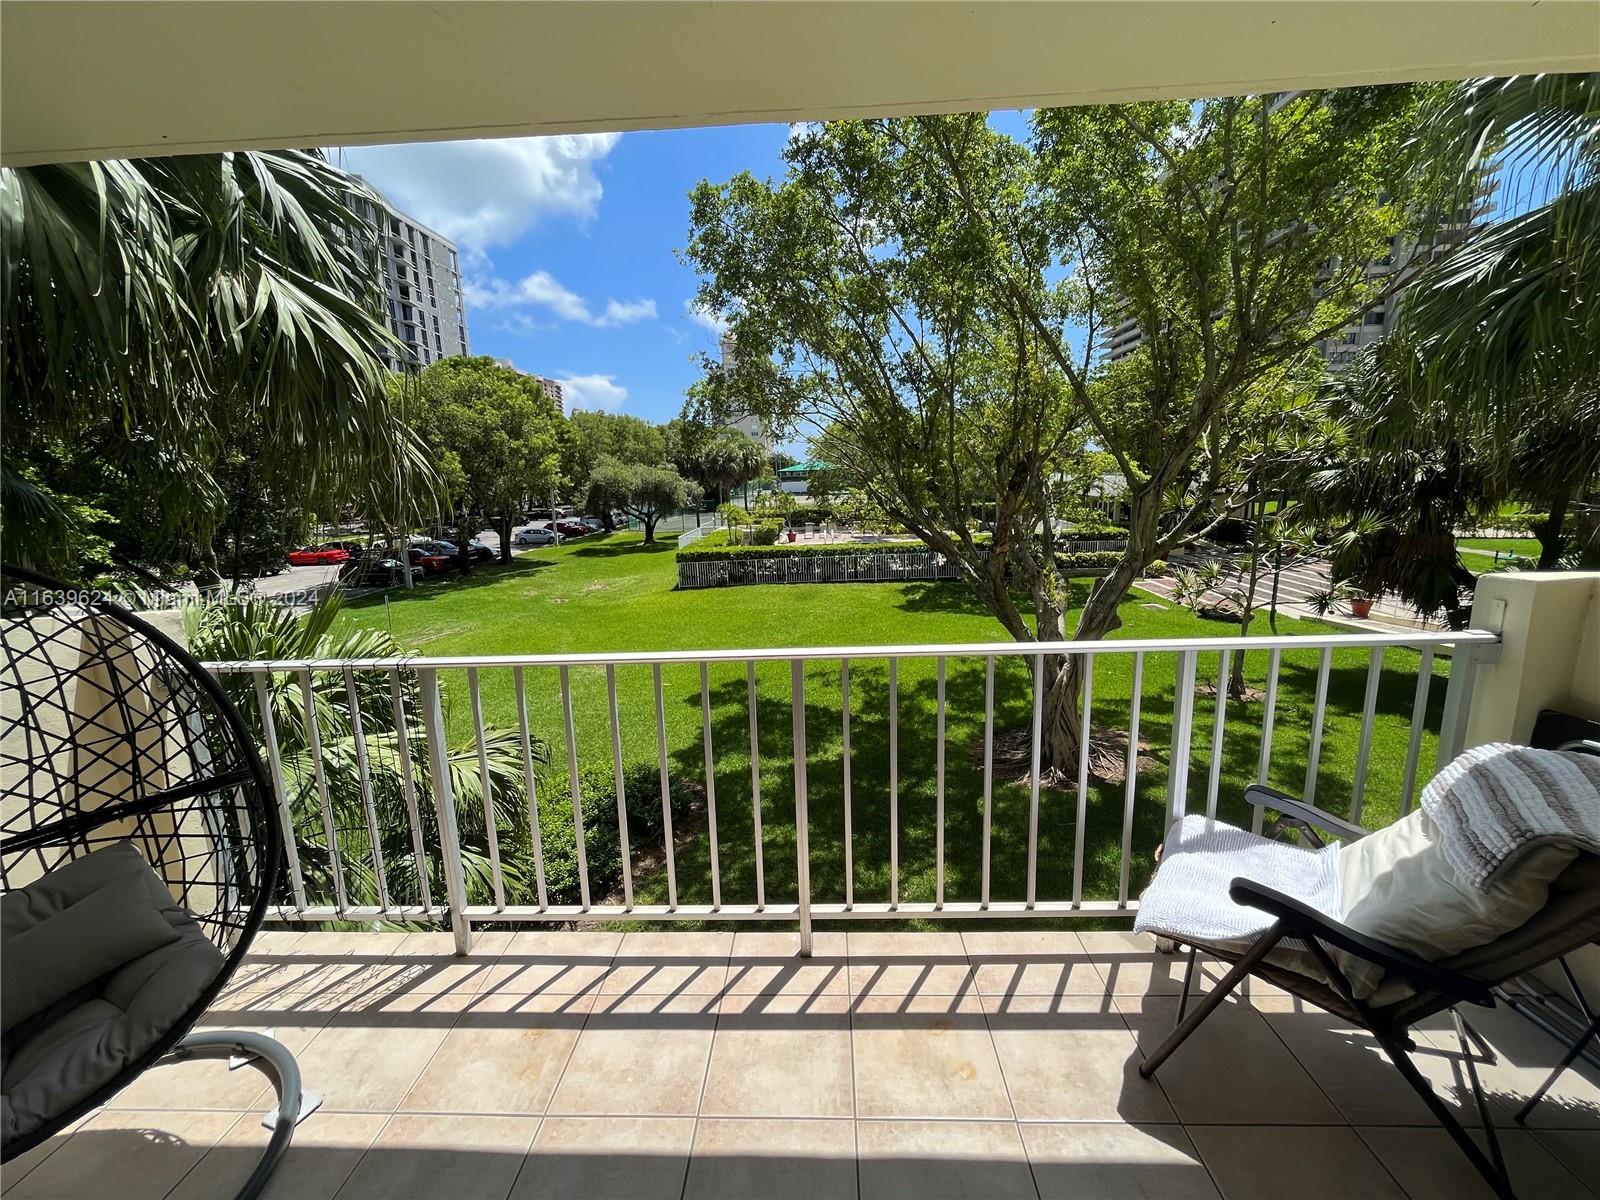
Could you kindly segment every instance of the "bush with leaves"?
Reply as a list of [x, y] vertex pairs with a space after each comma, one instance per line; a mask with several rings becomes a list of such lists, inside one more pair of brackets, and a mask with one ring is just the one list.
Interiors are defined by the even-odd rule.
[[[381, 858], [390, 904], [420, 905], [425, 871], [431, 900], [438, 905], [446, 898], [429, 753], [421, 719], [419, 681], [414, 671], [334, 671], [270, 674], [266, 685], [287, 800], [308, 899], [312, 904], [335, 902], [335, 855], [349, 905], [375, 905], [381, 900], [375, 863]], [[265, 597], [237, 597], [230, 603], [193, 602], [183, 612], [189, 648], [201, 660], [345, 660], [402, 656], [402, 648], [387, 632], [335, 627], [343, 599], [337, 589], [324, 596], [303, 618]], [[533, 889], [528, 856], [517, 851], [529, 844], [520, 734], [486, 726], [489, 791], [507, 890], [523, 893]], [[490, 902], [493, 896], [482, 777], [475, 738], [446, 748], [470, 903]], [[220, 678], [265, 756], [266, 734], [258, 704], [255, 675], [225, 674]], [[302, 680], [307, 678], [332, 826], [332, 843], [322, 807]], [[412, 836], [402, 751], [409, 756], [423, 858], [419, 863]], [[546, 743], [532, 740], [535, 766], [549, 761]], [[371, 810], [361, 784], [364, 775], [370, 787]]]

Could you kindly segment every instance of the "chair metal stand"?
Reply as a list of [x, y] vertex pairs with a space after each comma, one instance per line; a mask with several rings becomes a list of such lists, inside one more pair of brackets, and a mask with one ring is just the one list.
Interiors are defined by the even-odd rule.
[[235, 1030], [190, 1032], [179, 1042], [173, 1053], [179, 1057], [229, 1055], [231, 1069], [246, 1065], [256, 1066], [272, 1079], [277, 1099], [276, 1107], [263, 1117], [262, 1126], [273, 1130], [268, 1144], [250, 1177], [236, 1194], [236, 1200], [256, 1200], [288, 1148], [296, 1126], [322, 1104], [321, 1095], [303, 1089], [297, 1062], [288, 1048], [274, 1038], [260, 1032]]
[[[1595, 1012], [1566, 959], [1562, 957], [1559, 961], [1567, 980], [1577, 1007], [1588, 1024], [1579, 1033], [1559, 1063], [1513, 1117], [1518, 1124], [1524, 1124], [1535, 1108], [1560, 1076], [1581, 1056], [1585, 1055], [1590, 1043], [1600, 1037], [1600, 1016]], [[1542, 1020], [1539, 1024], [1554, 1035], [1555, 1031]]]
[[[1308, 944], [1334, 987], [1389, 1057], [1393, 1064], [1487, 1183], [1498, 1200], [1516, 1200], [1487, 1101], [1478, 1076], [1472, 1046], [1485, 1043], [1455, 1009], [1451, 1009], [1462, 1054], [1489, 1150], [1486, 1155], [1413, 1063], [1409, 1053], [1415, 1045], [1404, 1031], [1388, 1028], [1372, 1020], [1366, 1006], [1356, 998], [1346, 978], [1320, 940], [1300, 929], [1292, 935]], [[1187, 998], [1197, 948], [1191, 948], [1176, 1028], [1137, 1068], [1141, 1078], [1152, 1079], [1159, 1068], [1291, 932], [1282, 919], [1260, 937], [1185, 1017]]]

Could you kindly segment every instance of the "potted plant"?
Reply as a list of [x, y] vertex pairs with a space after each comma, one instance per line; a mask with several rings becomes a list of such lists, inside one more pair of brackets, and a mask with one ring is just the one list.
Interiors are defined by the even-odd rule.
[[1369, 618], [1375, 598], [1369, 595], [1358, 593], [1351, 593], [1349, 603], [1352, 617], [1359, 619]]

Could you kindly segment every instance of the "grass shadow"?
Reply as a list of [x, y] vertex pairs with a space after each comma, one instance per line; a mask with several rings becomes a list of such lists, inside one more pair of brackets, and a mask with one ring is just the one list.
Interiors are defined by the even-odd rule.
[[475, 563], [470, 574], [463, 576], [453, 571], [447, 575], [425, 580], [410, 589], [399, 587], [375, 591], [346, 602], [346, 609], [382, 607], [386, 600], [391, 605], [419, 603], [448, 598], [452, 594], [464, 589], [475, 589], [498, 584], [512, 577], [529, 576], [555, 565], [551, 562], [518, 557], [508, 564], [499, 561]]

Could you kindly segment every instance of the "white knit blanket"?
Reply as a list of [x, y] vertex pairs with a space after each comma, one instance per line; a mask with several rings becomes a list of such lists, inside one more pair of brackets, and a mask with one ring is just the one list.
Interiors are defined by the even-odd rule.
[[1501, 743], [1491, 743], [1469, 749], [1443, 768], [1425, 788], [1419, 802], [1439, 831], [1444, 854], [1461, 879], [1484, 891], [1528, 852], [1541, 845], [1559, 844], [1600, 855], [1600, 756], [1544, 750]]
[[1247, 947], [1274, 923], [1274, 918], [1262, 910], [1232, 903], [1227, 888], [1234, 878], [1246, 878], [1299, 900], [1337, 922], [1342, 913], [1336, 842], [1318, 851], [1270, 840], [1204, 816], [1187, 815], [1169, 831], [1159, 869], [1139, 903], [1134, 930], [1219, 946]]

